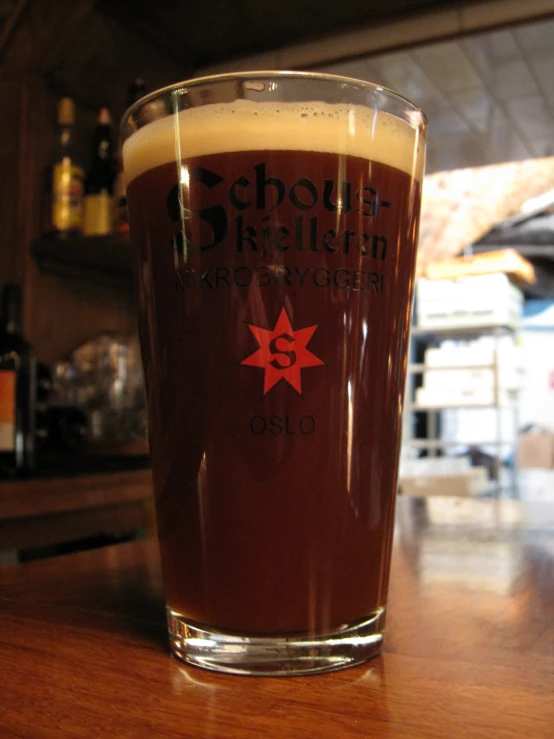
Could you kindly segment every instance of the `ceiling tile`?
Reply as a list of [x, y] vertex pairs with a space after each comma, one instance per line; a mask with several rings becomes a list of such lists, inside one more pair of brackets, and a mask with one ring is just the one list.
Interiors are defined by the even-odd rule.
[[554, 20], [518, 28], [470, 36], [463, 40], [442, 43], [407, 51], [378, 55], [327, 67], [327, 71], [368, 80], [397, 90], [422, 107], [429, 119], [429, 134], [427, 172], [478, 166], [535, 157], [554, 155]]
[[458, 112], [468, 123], [471, 128], [480, 133], [487, 131], [490, 125], [493, 110], [496, 104], [485, 88], [477, 88], [472, 90], [458, 91], [449, 96], [449, 100]]
[[450, 106], [444, 103], [438, 103], [434, 101], [422, 101], [422, 108], [427, 116], [429, 123], [429, 136], [440, 135], [455, 135], [461, 133], [469, 133], [470, 127], [466, 121]]
[[396, 90], [419, 105], [423, 100], [436, 99], [442, 99], [442, 96], [429, 78], [408, 52], [400, 52], [399, 53], [389, 54], [382, 57], [372, 59], [373, 67], [380, 79], [383, 79], [386, 85]]
[[500, 108], [496, 108], [494, 112], [488, 135], [488, 142], [493, 162], [500, 163], [504, 161], [519, 160], [525, 159], [531, 157], [531, 152], [527, 143], [514, 128], [509, 119]]
[[544, 94], [547, 100], [554, 106], [554, 45], [550, 55], [539, 58], [532, 59], [529, 63], [533, 72], [535, 75], [542, 94]]
[[554, 156], [554, 131], [551, 132], [544, 137], [538, 136], [532, 138], [529, 142], [528, 146], [533, 157], [547, 157]]
[[528, 67], [522, 58], [499, 66], [493, 70], [493, 92], [498, 99], [505, 100], [510, 100], [512, 97], [524, 94], [532, 94], [539, 91]]
[[334, 74], [377, 83], [378, 84], [383, 84], [382, 81], [374, 79], [374, 72], [371, 68], [371, 59], [357, 59], [326, 66], [324, 71], [330, 74]]
[[457, 151], [454, 150], [452, 146], [434, 145], [429, 145], [427, 152], [426, 163], [426, 174], [430, 174], [434, 172], [455, 169], [465, 166], [460, 161]]
[[480, 166], [490, 163], [490, 156], [479, 137], [471, 135], [460, 135], [462, 136], [431, 139], [427, 154], [426, 173], [430, 174], [434, 172], [452, 169], [460, 169], [469, 167]]
[[508, 158], [505, 152], [509, 149], [512, 144], [512, 138], [514, 134], [512, 123], [498, 105], [494, 109], [488, 133], [488, 137], [489, 145], [494, 161], [501, 161]]
[[415, 103], [421, 105], [422, 101], [431, 99], [444, 102], [444, 97], [434, 86], [425, 74], [408, 53], [401, 52], [383, 55], [364, 60], [359, 60], [327, 66], [324, 70], [329, 73], [342, 75], [373, 82], [392, 89], [407, 97]]
[[518, 128], [526, 139], [529, 140], [536, 136], [541, 137], [548, 136], [549, 132], [554, 130], [554, 122], [551, 112], [547, 107], [543, 98], [539, 95], [522, 97], [511, 100], [506, 104], [506, 108], [508, 115], [511, 120]]
[[469, 38], [461, 42], [468, 56], [472, 61], [481, 76], [484, 83], [498, 100], [508, 100], [515, 96], [520, 96], [526, 94], [537, 94], [538, 90], [532, 75], [520, 53], [508, 58], [498, 58], [494, 56], [492, 50], [482, 36]]
[[485, 34], [481, 34], [475, 35], [472, 39], [474, 47], [480, 46], [485, 52], [490, 60], [496, 65], [504, 64], [520, 57], [520, 52], [516, 43], [512, 32], [507, 30], [503, 30]]
[[522, 26], [514, 30], [514, 35], [520, 47], [528, 58], [538, 58], [544, 56], [551, 56], [554, 44], [554, 19]]
[[460, 43], [452, 41], [433, 45], [412, 51], [412, 56], [436, 87], [443, 93], [450, 93], [454, 91], [479, 87], [481, 83], [479, 76], [463, 51]]
[[532, 158], [533, 153], [528, 143], [523, 141], [514, 131], [505, 150], [501, 152], [501, 157], [498, 161], [498, 163], [505, 161], [520, 161]]
[[460, 153], [462, 156], [463, 167], [472, 167], [481, 166], [492, 162], [487, 140], [483, 137], [473, 135], [460, 138]]

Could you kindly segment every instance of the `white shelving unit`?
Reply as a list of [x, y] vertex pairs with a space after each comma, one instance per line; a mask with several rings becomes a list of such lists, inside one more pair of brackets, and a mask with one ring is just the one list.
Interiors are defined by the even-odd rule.
[[[475, 339], [485, 336], [491, 336], [495, 339], [492, 363], [471, 365], [431, 366], [421, 363], [409, 363], [408, 370], [411, 379], [416, 375], [423, 375], [428, 371], [438, 372], [452, 370], [484, 370], [492, 372], [493, 378], [492, 403], [462, 403], [418, 405], [411, 400], [406, 406], [406, 411], [413, 413], [422, 412], [427, 413], [427, 439], [409, 439], [406, 443], [415, 448], [428, 450], [429, 456], [437, 456], [440, 451], [452, 447], [463, 446], [465, 442], [438, 439], [438, 414], [444, 410], [494, 409], [496, 413], [496, 434], [494, 439], [485, 440], [477, 438], [468, 445], [478, 447], [492, 447], [496, 448], [495, 461], [495, 474], [499, 490], [502, 484], [502, 470], [503, 452], [513, 447], [514, 464], [511, 485], [514, 494], [516, 489], [516, 450], [518, 425], [517, 408], [517, 391], [511, 392], [510, 403], [505, 402], [505, 392], [501, 392], [499, 356], [499, 339], [508, 335], [515, 339], [516, 332], [513, 328], [501, 326], [468, 327], [432, 329], [412, 328], [412, 339], [426, 338], [435, 343], [451, 339]], [[503, 411], [512, 413], [514, 431], [513, 440], [504, 439], [502, 417]], [[409, 387], [414, 396], [413, 384], [410, 380]]]

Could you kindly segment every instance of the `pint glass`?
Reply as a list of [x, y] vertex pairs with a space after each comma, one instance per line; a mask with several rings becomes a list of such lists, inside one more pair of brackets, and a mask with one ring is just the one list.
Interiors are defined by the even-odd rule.
[[304, 674], [332, 670], [361, 662], [378, 653], [383, 640], [394, 516], [403, 398], [425, 146], [426, 121], [420, 110], [397, 94], [366, 82], [324, 75], [283, 72], [256, 72], [196, 79], [163, 89], [138, 101], [123, 117], [123, 149], [147, 401], [159, 540], [171, 649], [178, 658], [209, 669], [240, 674]]

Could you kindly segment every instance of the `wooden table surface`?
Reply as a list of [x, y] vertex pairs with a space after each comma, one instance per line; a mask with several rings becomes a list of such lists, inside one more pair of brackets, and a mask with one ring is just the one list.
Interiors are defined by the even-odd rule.
[[554, 738], [554, 504], [524, 504], [517, 501], [470, 500], [433, 498], [399, 500], [386, 643], [383, 655], [360, 667], [327, 675], [302, 678], [251, 678], [217, 675], [179, 664], [168, 652], [156, 541], [143, 541], [0, 570], [0, 737], [8, 737], [209, 737], [227, 739], [258, 737], [324, 738], [357, 737], [437, 737], [448, 739], [522, 737], [529, 739]]

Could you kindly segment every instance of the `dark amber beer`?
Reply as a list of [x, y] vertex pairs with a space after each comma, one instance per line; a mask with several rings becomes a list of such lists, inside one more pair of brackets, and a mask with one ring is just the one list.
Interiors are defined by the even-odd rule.
[[[424, 153], [424, 118], [411, 104], [381, 89], [382, 107], [371, 102], [377, 87], [342, 80], [367, 92], [368, 104], [337, 102], [276, 102], [259, 99], [259, 91], [275, 84], [293, 86], [298, 78], [324, 90], [340, 83], [320, 75], [239, 75], [236, 100], [175, 109], [175, 90], [148, 97], [127, 114], [135, 129], [123, 145], [148, 406], [159, 538], [172, 648], [179, 658], [213, 669], [260, 674], [299, 673], [327, 670], [359, 662], [378, 652], [382, 641], [389, 572], [406, 361]], [[140, 111], [166, 95], [165, 114], [140, 126]], [[180, 84], [178, 90], [206, 88], [215, 96], [225, 77]], [[256, 80], [257, 100], [243, 99], [250, 80]], [[388, 98], [410, 112], [404, 116], [387, 110]]]

